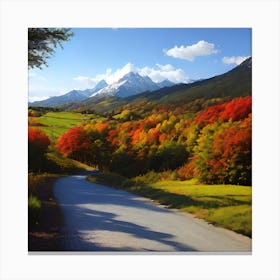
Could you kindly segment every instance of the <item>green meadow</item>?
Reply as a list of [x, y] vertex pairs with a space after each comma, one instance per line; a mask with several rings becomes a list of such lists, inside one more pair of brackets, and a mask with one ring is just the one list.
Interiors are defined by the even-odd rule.
[[[194, 184], [194, 180], [189, 181], [164, 181], [151, 184], [150, 187], [159, 190], [164, 191], [160, 194], [159, 192], [159, 199], [163, 199], [166, 193], [174, 194], [174, 199], [169, 201], [171, 205], [174, 204], [178, 208], [194, 214], [197, 218], [202, 218], [212, 223], [235, 231], [251, 237], [252, 209], [252, 188], [248, 186], [228, 185], [214, 185]], [[178, 195], [177, 200], [176, 195]]]
[[96, 116], [92, 114], [83, 114], [72, 112], [49, 112], [39, 117], [29, 117], [29, 122], [30, 120], [31, 125], [39, 128], [45, 132], [52, 142], [56, 140], [60, 135], [64, 133], [70, 128], [77, 125], [82, 122], [86, 120], [88, 120]]

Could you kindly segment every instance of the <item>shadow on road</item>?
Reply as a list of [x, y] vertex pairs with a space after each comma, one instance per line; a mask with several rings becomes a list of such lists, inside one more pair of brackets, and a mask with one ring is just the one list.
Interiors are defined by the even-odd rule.
[[[70, 234], [65, 233], [64, 249], [67, 251], [135, 251], [135, 248], [126, 247], [116, 248], [108, 247], [88, 241], [83, 238], [82, 232], [95, 231], [105, 231], [126, 233], [140, 239], [148, 239], [172, 247], [173, 251], [197, 251], [190, 247], [172, 240], [173, 235], [151, 230], [149, 228], [133, 223], [118, 220], [115, 214], [107, 212], [92, 210], [86, 210], [83, 208], [76, 207], [75, 212], [75, 217], [71, 218], [79, 220], [80, 226]], [[156, 251], [144, 247], [138, 251]], [[74, 207], [69, 205], [66, 207]]]
[[[156, 206], [149, 202], [144, 200], [139, 200], [135, 195], [119, 190], [112, 189], [107, 187], [101, 187], [92, 183], [85, 181], [85, 176], [72, 176], [58, 180], [55, 189], [55, 195], [63, 210], [66, 225], [62, 235], [63, 237], [62, 244], [65, 251], [136, 251], [135, 247], [123, 246], [112, 247], [96, 243], [94, 235], [97, 231], [100, 235], [103, 232], [115, 234], [123, 233], [127, 236], [131, 236], [136, 240], [140, 240], [137, 245], [138, 251], [154, 251], [153, 246], [149, 248], [145, 245], [141, 246], [141, 240], [150, 241], [160, 245], [161, 244], [166, 248], [171, 248], [166, 251], [196, 251], [195, 249], [175, 241], [173, 235], [159, 231], [155, 231], [148, 227], [129, 221], [120, 220], [118, 216], [110, 211], [115, 207], [127, 207], [127, 212], [134, 208], [143, 209], [149, 214], [149, 211], [157, 212], [170, 213], [170, 211], [164, 208]], [[90, 209], [91, 204], [97, 205], [101, 204], [105, 206], [102, 211]], [[143, 219], [150, 219], [147, 214]], [[107, 211], [108, 207], [112, 209]], [[125, 242], [119, 243], [124, 244]]]

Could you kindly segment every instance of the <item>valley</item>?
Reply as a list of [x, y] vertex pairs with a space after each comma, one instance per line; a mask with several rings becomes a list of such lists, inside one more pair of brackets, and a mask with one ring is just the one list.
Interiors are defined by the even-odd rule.
[[[142, 93], [143, 87], [130, 88], [140, 80], [142, 85], [151, 82], [137, 74], [130, 74], [123, 77], [116, 87], [106, 85], [95, 92], [88, 90], [86, 99], [62, 103], [58, 102], [55, 106], [49, 106], [51, 99], [29, 105], [29, 175], [45, 172], [53, 174], [73, 175], [83, 171], [96, 170], [100, 172], [88, 177], [89, 181], [142, 195], [154, 200], [171, 208], [178, 208], [216, 225], [244, 234], [251, 237], [252, 231], [251, 211], [252, 181], [252, 153], [251, 140], [252, 134], [251, 57], [235, 68], [224, 74], [188, 84], [179, 84], [156, 88], [145, 86], [146, 90]], [[63, 100], [63, 96], [57, 98]]]

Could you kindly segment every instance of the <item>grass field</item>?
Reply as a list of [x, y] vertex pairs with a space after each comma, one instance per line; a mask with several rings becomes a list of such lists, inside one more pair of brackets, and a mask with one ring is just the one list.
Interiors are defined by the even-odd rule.
[[175, 208], [192, 213], [196, 216], [216, 225], [220, 226], [251, 237], [252, 231], [252, 209], [251, 205], [252, 199], [252, 188], [247, 186], [227, 185], [208, 185], [198, 184], [196, 180], [180, 181], [160, 181], [155, 183], [143, 185], [144, 184], [137, 184], [131, 180], [127, 180], [119, 175], [107, 174], [101, 174], [97, 175], [90, 175], [89, 180], [97, 183], [104, 184], [123, 189], [152, 199], [171, 208]]
[[88, 120], [95, 116], [96, 115], [88, 114], [84, 114], [69, 112], [48, 112], [48, 113], [40, 117], [29, 117], [29, 121], [31, 124], [31, 126], [35, 126], [39, 128], [44, 131], [51, 141], [55, 141], [59, 136], [60, 135], [64, 133], [70, 128], [77, 125], [83, 121]]
[[[235, 231], [251, 237], [252, 226], [251, 228], [252, 220], [252, 188], [247, 186], [225, 185], [211, 185], [193, 184], [193, 181], [164, 181], [152, 184], [150, 187], [165, 192], [187, 197], [188, 201], [183, 199], [179, 203], [176, 207], [194, 214], [199, 218], [202, 218], [212, 223]], [[178, 204], [178, 198], [176, 200]]]

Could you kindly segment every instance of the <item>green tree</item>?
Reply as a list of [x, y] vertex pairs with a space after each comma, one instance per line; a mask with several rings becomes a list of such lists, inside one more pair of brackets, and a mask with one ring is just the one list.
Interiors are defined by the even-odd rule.
[[62, 42], [67, 41], [74, 35], [69, 29], [65, 28], [28, 28], [28, 65], [29, 69], [37, 67], [41, 69], [43, 65], [48, 66], [47, 61], [54, 53], [54, 49], [59, 45], [63, 49]]
[[173, 170], [182, 165], [188, 160], [188, 154], [184, 145], [174, 142], [169, 142], [162, 145], [160, 146], [156, 154], [151, 158], [153, 158], [152, 163], [152, 169], [161, 171], [171, 169]]

